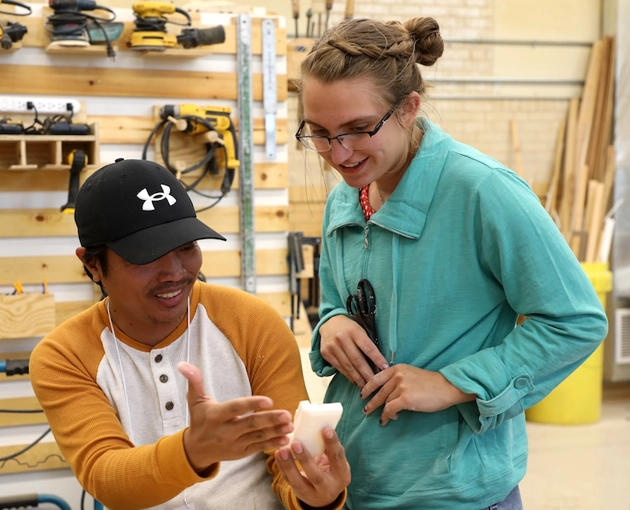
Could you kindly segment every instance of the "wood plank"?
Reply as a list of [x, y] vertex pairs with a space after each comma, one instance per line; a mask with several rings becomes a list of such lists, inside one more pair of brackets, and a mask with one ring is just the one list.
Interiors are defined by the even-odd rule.
[[[39, 443], [20, 455], [15, 459], [0, 461], [0, 475], [4, 474], [56, 469], [64, 469], [69, 468], [69, 464], [64, 458], [55, 442], [48, 442], [46, 443]], [[12, 455], [29, 446], [28, 444], [0, 446], [0, 457], [4, 457]], [[53, 438], [50, 433], [48, 437]]]
[[291, 203], [289, 207], [289, 223], [290, 231], [303, 232], [306, 237], [321, 237], [322, 222], [324, 207], [324, 203], [315, 204]]
[[594, 189], [590, 198], [591, 202], [590, 207], [591, 210], [588, 224], [587, 225], [587, 240], [585, 262], [595, 262], [599, 245], [599, 241], [603, 225], [603, 221], [605, 213], [604, 194], [604, 184], [594, 180]]
[[[594, 42], [591, 55], [586, 79], [582, 95], [576, 131], [576, 147], [574, 168], [577, 175], [587, 164], [587, 152], [594, 118], [597, 94], [600, 78], [600, 73], [602, 65], [602, 57], [604, 49], [604, 40], [599, 40]], [[576, 230], [576, 223], [577, 219], [575, 215], [577, 205], [573, 203], [573, 215], [571, 219], [572, 230]], [[588, 170], [590, 176], [590, 167]]]
[[35, 410], [41, 412], [15, 413], [10, 413], [0, 412], [0, 427], [5, 427], [38, 424], [47, 423], [46, 418], [36, 397], [20, 397], [22, 398], [0, 399], [0, 409], [23, 411]]
[[[0, 269], [0, 285], [11, 285], [18, 278], [25, 284], [39, 284], [46, 279], [49, 284], [64, 283], [82, 283], [89, 282], [78, 259], [73, 255], [60, 255], [52, 256], [38, 255], [40, 256], [4, 257]], [[207, 278], [232, 277], [240, 277], [241, 273], [240, 250], [227, 250], [225, 251], [204, 251], [204, 261], [201, 271]], [[266, 275], [288, 275], [288, 247], [279, 249], [256, 250], [256, 274], [261, 276]]]
[[[0, 209], [0, 238], [76, 236], [77, 233], [73, 215], [63, 214], [57, 209]], [[288, 216], [290, 207], [282, 205], [274, 205], [272, 206], [259, 206], [254, 208], [254, 217], [256, 232], [283, 232], [289, 230]], [[222, 234], [235, 233], [240, 232], [240, 209], [237, 205], [229, 207], [213, 208], [199, 213], [198, 218]]]
[[306, 185], [301, 185], [291, 185], [289, 188], [289, 198], [290, 202], [300, 202], [312, 204], [326, 203], [327, 197], [331, 190], [324, 186]]
[[[134, 144], [143, 145], [158, 122], [151, 116], [131, 116], [109, 115], [89, 115], [89, 122], [98, 124], [100, 129], [99, 138], [101, 144]], [[255, 145], [265, 145], [265, 118], [253, 118], [253, 140]], [[287, 118], [277, 118], [276, 123], [276, 143], [281, 145], [288, 143]], [[232, 118], [233, 123], [238, 133], [238, 119]]]
[[[97, 96], [181, 98], [207, 101], [217, 99], [238, 100], [238, 73], [223, 73], [152, 69], [148, 80], [146, 69], [105, 68], [93, 67], [4, 65], [0, 78], [0, 89], [5, 91], [16, 90], [25, 95], [76, 95]], [[262, 73], [253, 73], [252, 78], [252, 96], [255, 101], [263, 101]], [[278, 101], [287, 101], [287, 84], [286, 75], [277, 75]], [[185, 82], [185, 88], [178, 85]]]
[[[237, 49], [236, 30], [235, 25], [225, 24], [225, 43], [187, 50], [181, 50], [177, 52], [167, 52], [155, 56], [164, 58], [181, 57], [183, 52], [193, 57], [202, 57], [214, 54], [236, 54]], [[50, 39], [44, 27], [44, 18], [32, 15], [19, 19], [20, 23], [27, 27], [28, 32], [21, 41], [23, 47], [38, 47], [42, 48], [48, 46]], [[258, 56], [262, 54], [262, 18], [252, 18], [252, 54]], [[114, 44], [118, 51], [136, 51], [127, 48], [126, 44], [134, 27], [134, 22], [124, 22], [123, 34]], [[287, 55], [287, 46], [286, 29], [278, 26], [276, 21], [276, 55]], [[4, 20], [15, 21], [15, 16], [7, 15], [0, 15], [0, 19]], [[195, 27], [207, 28], [209, 26], [193, 23]], [[173, 28], [172, 34], [178, 33]], [[103, 46], [103, 55], [105, 51]]]
[[558, 196], [558, 188], [561, 172], [562, 174], [562, 158], [564, 150], [565, 133], [567, 120], [564, 116], [560, 123], [557, 134], [554, 162], [548, 189], [545, 199], [545, 209], [552, 217], [558, 214], [557, 213], [556, 204]]
[[560, 220], [562, 233], [565, 239], [569, 240], [571, 233], [571, 214], [573, 209], [573, 205], [576, 183], [576, 170], [575, 166], [576, 156], [577, 130], [577, 125], [579, 113], [579, 106], [580, 102], [579, 98], [573, 98], [569, 103], [569, 107], [567, 115], [567, 123], [563, 164], [564, 173], [563, 178], [562, 193], [560, 201]]
[[[290, 291], [286, 291], [257, 293], [258, 296], [273, 307], [282, 317], [290, 317]], [[56, 302], [56, 321], [57, 325], [92, 306], [96, 301], [77, 301], [73, 302]]]
[[[68, 171], [32, 169], [11, 171], [11, 179], [0, 179], [0, 191], [23, 192], [40, 191], [66, 191], [68, 187]], [[254, 163], [254, 185], [256, 189], [285, 189], [288, 185], [288, 168], [286, 163]], [[217, 189], [220, 176], [210, 184], [200, 183], [199, 189]], [[87, 170], [82, 173], [82, 182], [96, 170]], [[238, 175], [232, 186], [232, 190], [238, 189]], [[101, 161], [102, 166], [112, 161]], [[192, 181], [192, 177], [187, 180]]]
[[60, 324], [66, 320], [82, 312], [94, 304], [97, 301], [69, 301], [67, 302], [56, 302], [55, 311], [56, 311], [55, 315], [56, 325]]
[[0, 338], [26, 338], [42, 336], [48, 333], [55, 327], [55, 300], [53, 294], [30, 294], [0, 295]]

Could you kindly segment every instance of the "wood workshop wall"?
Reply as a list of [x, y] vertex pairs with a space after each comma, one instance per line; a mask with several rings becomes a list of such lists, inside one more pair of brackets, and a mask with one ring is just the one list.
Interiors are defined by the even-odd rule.
[[[226, 42], [192, 50], [176, 49], [160, 53], [137, 52], [126, 47], [134, 22], [131, 7], [114, 8], [118, 20], [125, 23], [124, 33], [115, 45], [116, 59], [107, 58], [104, 48], [52, 51], [43, 22], [50, 12], [43, 4], [32, 4], [33, 14], [19, 20], [29, 31], [11, 51], [0, 50], [0, 98], [39, 98], [75, 102], [81, 105], [73, 120], [91, 125], [89, 137], [54, 139], [47, 137], [17, 141], [9, 135], [0, 135], [0, 294], [11, 302], [0, 301], [0, 360], [26, 357], [47, 329], [91, 305], [99, 297], [74, 254], [78, 241], [72, 215], [62, 214], [59, 208], [67, 202], [69, 178], [68, 152], [77, 144], [88, 153], [89, 165], [82, 173], [82, 181], [98, 167], [122, 157], [139, 159], [151, 131], [158, 122], [157, 111], [166, 104], [191, 104], [232, 108], [231, 118], [239, 134], [239, 69], [237, 57], [237, 15], [233, 12], [205, 11], [197, 7], [191, 9], [195, 27], [225, 26]], [[286, 34], [284, 18], [263, 14], [258, 10], [251, 14], [251, 63], [253, 146], [252, 157], [253, 205], [252, 211], [256, 293], [275, 307], [285, 318], [290, 316], [288, 253], [288, 162], [287, 139]], [[49, 434], [34, 448], [14, 460], [0, 460], [0, 496], [38, 492], [54, 494], [65, 498], [72, 508], [79, 508], [80, 489]], [[204, 256], [202, 272], [208, 281], [242, 288], [241, 257], [243, 246], [240, 187], [238, 173], [230, 191], [216, 206], [199, 213], [199, 218], [227, 237], [227, 242], [200, 241]], [[276, 115], [275, 156], [270, 159], [265, 150], [261, 22], [272, 18], [275, 28]], [[46, 430], [43, 414], [19, 415], [0, 414], [0, 458], [7, 457], [29, 444]], [[37, 409], [27, 375], [8, 377], [0, 372], [0, 409]], [[172, 160], [186, 166], [195, 161], [200, 147], [181, 139], [170, 155]], [[224, 174], [221, 168], [219, 175], [206, 177], [197, 189], [216, 196]], [[193, 202], [200, 210], [214, 201], [192, 193]], [[0, 112], [0, 117], [20, 118], [28, 126], [34, 116]], [[149, 146], [147, 159], [162, 160], [153, 140]], [[23, 296], [10, 296], [18, 279], [24, 287]], [[182, 178], [191, 183], [194, 174]], [[7, 15], [1, 19], [16, 21]]]
[[[350, 4], [354, 4], [353, 17], [368, 17], [384, 20], [404, 20], [417, 16], [432, 16], [439, 22], [445, 43], [445, 53], [435, 66], [424, 70], [424, 77], [430, 85], [422, 112], [458, 140], [472, 145], [521, 173], [541, 198], [545, 195], [553, 166], [558, 130], [567, 113], [570, 99], [580, 96], [586, 75], [592, 44], [602, 36], [602, 2], [595, 0], [455, 0], [436, 2], [432, 0], [394, 0], [386, 2], [376, 0], [346, 1], [332, 3], [330, 22], [337, 23], [343, 19]], [[323, 173], [317, 162], [309, 159], [303, 164], [305, 156], [291, 143], [289, 147], [291, 195], [305, 199], [299, 208], [304, 216], [316, 214], [322, 207], [317, 197], [323, 196], [336, 179]], [[294, 96], [289, 94], [289, 135], [296, 131]], [[324, 0], [312, 0], [313, 20], [326, 11]], [[293, 22], [287, 21], [290, 60], [294, 31]], [[292, 211], [298, 206], [292, 201]]]

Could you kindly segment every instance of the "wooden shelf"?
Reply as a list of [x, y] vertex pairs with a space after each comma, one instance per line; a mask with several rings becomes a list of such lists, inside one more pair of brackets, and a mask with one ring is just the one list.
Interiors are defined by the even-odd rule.
[[[107, 56], [107, 46], [102, 44], [94, 45], [89, 45], [85, 47], [70, 47], [56, 46], [55, 43], [50, 43], [45, 50], [47, 53], [56, 54], [81, 54], [98, 55]], [[118, 52], [118, 46], [112, 46], [114, 52]]]
[[90, 135], [42, 135], [32, 134], [0, 135], [0, 171], [33, 170], [41, 169], [52, 170], [69, 170], [70, 166], [67, 162], [68, 155], [74, 150], [82, 150], [86, 153], [89, 164], [88, 168], [99, 167], [99, 146], [98, 125], [94, 123], [90, 125]]

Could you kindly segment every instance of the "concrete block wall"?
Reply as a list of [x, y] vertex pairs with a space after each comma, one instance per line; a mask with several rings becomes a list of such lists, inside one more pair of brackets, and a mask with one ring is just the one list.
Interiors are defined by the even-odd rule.
[[[530, 0], [524, 3], [516, 0], [431, 0], [356, 0], [354, 16], [403, 21], [415, 16], [432, 16], [439, 22], [446, 45], [443, 57], [434, 66], [423, 71], [423, 75], [430, 87], [423, 108], [423, 113], [460, 141], [472, 145], [514, 169], [516, 157], [511, 127], [512, 119], [516, 123], [522, 164], [522, 174], [539, 196], [544, 197], [553, 166], [558, 128], [567, 112], [569, 100], [580, 95], [587, 68], [591, 43], [600, 37], [601, 11], [599, 0]], [[292, 185], [307, 181], [300, 173], [313, 171], [300, 168], [303, 157], [293, 152], [290, 145], [289, 152]], [[345, 3], [335, 2], [330, 13], [330, 25], [341, 21], [345, 14]], [[325, 0], [312, 0], [313, 20], [325, 11]], [[289, 97], [289, 130], [296, 126], [291, 103], [296, 97]]]

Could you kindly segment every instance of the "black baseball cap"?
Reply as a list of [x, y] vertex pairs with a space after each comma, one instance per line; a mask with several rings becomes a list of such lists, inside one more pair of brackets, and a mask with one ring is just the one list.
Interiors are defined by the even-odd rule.
[[87, 178], [77, 195], [74, 215], [81, 247], [92, 247], [105, 245], [128, 262], [139, 265], [150, 263], [179, 247], [199, 239], [226, 239], [198, 219], [191, 200], [181, 183], [169, 170], [154, 162], [146, 160], [117, 159], [115, 163], [106, 165]]

